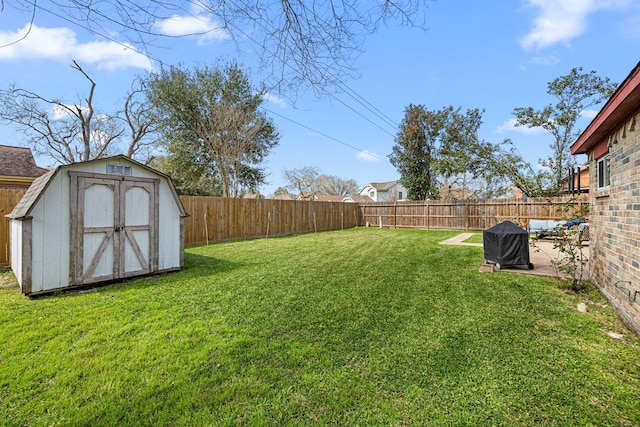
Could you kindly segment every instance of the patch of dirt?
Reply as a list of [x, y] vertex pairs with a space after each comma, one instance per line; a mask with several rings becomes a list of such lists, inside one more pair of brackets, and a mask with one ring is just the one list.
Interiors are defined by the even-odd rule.
[[17, 287], [18, 285], [14, 276], [11, 270], [6, 268], [0, 267], [0, 289], [8, 288]]

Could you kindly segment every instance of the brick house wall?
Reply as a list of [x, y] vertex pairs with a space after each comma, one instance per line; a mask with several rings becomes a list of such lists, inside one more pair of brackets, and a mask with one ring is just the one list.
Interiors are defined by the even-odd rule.
[[633, 120], [640, 124], [640, 114], [637, 114], [612, 136], [612, 142], [609, 148], [610, 174], [610, 188], [603, 190], [597, 190], [597, 160], [590, 153], [590, 254], [590, 277], [627, 325], [640, 335], [640, 176], [640, 127], [630, 130]]
[[609, 302], [621, 319], [631, 330], [640, 336], [640, 64], [639, 62], [570, 149], [573, 154], [587, 154], [589, 159], [590, 177], [589, 199], [590, 203], [590, 278]]

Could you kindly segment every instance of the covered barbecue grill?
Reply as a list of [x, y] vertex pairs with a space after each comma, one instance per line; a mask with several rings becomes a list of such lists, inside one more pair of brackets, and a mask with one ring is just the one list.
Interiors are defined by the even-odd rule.
[[526, 230], [509, 221], [504, 221], [488, 229], [483, 231], [484, 255], [486, 261], [494, 263], [497, 269], [508, 266], [526, 266], [530, 269], [535, 268], [530, 261], [528, 240], [529, 236]]

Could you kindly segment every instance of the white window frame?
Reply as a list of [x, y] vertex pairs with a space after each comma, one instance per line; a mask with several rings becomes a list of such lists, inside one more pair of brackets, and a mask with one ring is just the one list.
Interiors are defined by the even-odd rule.
[[132, 170], [131, 166], [122, 165], [118, 164], [109, 164], [111, 163], [107, 164], [107, 174], [123, 175], [127, 176], [131, 176], [132, 174]]
[[597, 160], [596, 165], [597, 185], [597, 189], [600, 190], [608, 189], [610, 186], [610, 159], [609, 155], [607, 155]]

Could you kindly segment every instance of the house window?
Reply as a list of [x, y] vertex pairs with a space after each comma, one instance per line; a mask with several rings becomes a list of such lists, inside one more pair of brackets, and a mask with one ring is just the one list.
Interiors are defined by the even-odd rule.
[[371, 198], [375, 198], [375, 191], [371, 190], [373, 191], [370, 191], [369, 196]]
[[400, 192], [398, 192], [398, 200], [402, 200], [403, 198], [403, 194], [400, 190]]
[[113, 174], [131, 176], [132, 174], [131, 166], [118, 165], [114, 164], [107, 164], [107, 173], [109, 174]]
[[597, 185], [598, 189], [604, 189], [609, 188], [610, 184], [610, 160], [609, 156], [605, 156], [597, 161]]

